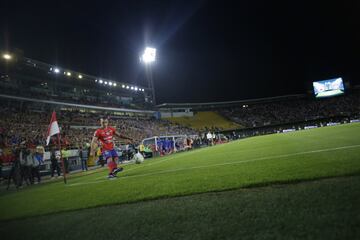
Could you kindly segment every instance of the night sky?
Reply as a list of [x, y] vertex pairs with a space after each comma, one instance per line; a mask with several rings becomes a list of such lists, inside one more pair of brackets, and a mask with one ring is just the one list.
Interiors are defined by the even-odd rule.
[[2, 3], [0, 21], [1, 32], [0, 49], [22, 49], [27, 57], [85, 73], [128, 83], [145, 85], [145, 68], [139, 61], [139, 55], [147, 44], [158, 49], [158, 58], [153, 67], [155, 85], [157, 93], [157, 103], [172, 102], [200, 102], [238, 100], [304, 93], [310, 90], [312, 81], [323, 80], [328, 78], [341, 77], [352, 86], [360, 84], [360, 1], [233, 1], [142, 1], [133, 1], [100, 1], [93, 3], [86, 1], [76, 4], [59, 1], [33, 2], [9, 1]]

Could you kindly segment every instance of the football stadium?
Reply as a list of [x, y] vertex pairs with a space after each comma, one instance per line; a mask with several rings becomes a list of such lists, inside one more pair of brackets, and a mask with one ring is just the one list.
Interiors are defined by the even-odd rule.
[[[11, 35], [14, 43], [0, 43], [0, 235], [2, 239], [360, 239], [360, 84], [355, 71], [350, 65], [328, 61], [326, 67], [317, 63], [323, 54], [319, 53], [311, 66], [304, 64], [302, 69], [311, 73], [301, 74], [289, 64], [286, 72], [298, 76], [291, 82], [273, 71], [273, 77], [266, 76], [258, 69], [254, 80], [238, 63], [226, 69], [220, 62], [217, 69], [208, 60], [216, 55], [206, 54], [209, 44], [198, 44], [200, 50], [190, 58], [178, 56], [179, 68], [172, 67], [175, 46], [186, 55], [186, 37], [175, 34], [183, 28], [199, 28], [233, 21], [225, 20], [240, 8], [203, 1], [188, 5], [145, 1], [141, 4], [125, 3], [120, 6], [112, 2], [113, 10], [100, 4], [95, 7], [74, 6], [71, 11], [98, 12], [106, 9], [110, 15], [118, 10], [124, 14], [118, 26], [134, 26], [132, 11], [148, 11], [156, 20], [176, 21], [171, 27], [165, 22], [162, 29], [171, 31], [163, 44], [145, 44], [139, 54], [129, 50], [135, 60], [124, 60], [117, 65], [107, 64], [94, 68], [93, 62], [75, 50], [78, 46], [89, 47], [81, 41], [54, 34], [51, 30], [44, 30], [43, 34], [54, 40], [61, 38], [73, 52], [69, 55], [53, 54], [51, 44], [37, 48], [31, 37], [10, 29], [20, 26], [34, 28], [36, 24], [23, 21], [28, 13], [18, 13], [15, 6], [8, 5], [6, 36]], [[86, 35], [110, 19], [97, 20], [81, 30], [66, 29], [69, 20], [60, 20], [56, 17], [48, 22], [62, 28], [60, 32], [74, 34], [78, 31]], [[273, 32], [247, 22], [247, 31], [223, 29], [222, 35], [250, 34], [254, 31]], [[129, 65], [136, 65], [133, 79], [115, 74], [116, 70], [129, 73]], [[195, 67], [210, 73], [202, 77], [193, 67], [203, 53], [202, 64]], [[227, 41], [216, 38], [213, 44], [232, 43], [222, 49], [234, 50], [232, 40]], [[266, 3], [248, 4], [244, 6], [251, 12]], [[114, 46], [96, 45], [94, 41], [90, 48], [106, 49]], [[209, 83], [218, 72], [223, 73], [217, 83]], [[265, 44], [256, 41], [249, 45], [265, 49]], [[280, 58], [272, 57], [270, 61], [274, 70]], [[179, 44], [171, 45], [169, 38], [179, 38]], [[191, 43], [196, 44], [197, 38], [190, 30]], [[10, 13], [17, 13], [18, 20], [9, 20]], [[278, 23], [278, 19], [269, 13], [266, 18]], [[106, 52], [92, 58], [106, 57], [111, 52]], [[186, 87], [179, 87], [181, 80], [188, 81]], [[223, 11], [218, 17], [210, 13], [220, 11], [220, 5]], [[253, 67], [265, 71], [257, 61]], [[62, 5], [54, 14], [64, 13]], [[337, 51], [350, 47], [344, 43]], [[264, 54], [259, 57], [263, 61], [268, 57]], [[128, 40], [123, 40], [127, 47], [131, 46]], [[282, 59], [289, 50], [279, 54]], [[325, 32], [316, 33], [319, 39]], [[244, 24], [239, 19], [235, 25]]]

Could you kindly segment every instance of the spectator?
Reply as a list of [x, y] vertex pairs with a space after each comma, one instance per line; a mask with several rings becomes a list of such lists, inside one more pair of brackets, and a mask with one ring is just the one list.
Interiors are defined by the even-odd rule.
[[33, 160], [33, 149], [26, 151], [26, 155], [24, 160], [25, 160], [22, 167], [22, 175], [26, 182], [26, 183], [30, 182], [32, 184], [34, 183], [33, 174], [32, 176]]
[[30, 185], [31, 181], [31, 178], [29, 174], [29, 167], [32, 165], [29, 163], [27, 163], [28, 156], [30, 155], [30, 151], [26, 148], [25, 143], [26, 142], [22, 142], [19, 149], [18, 156], [20, 164], [20, 177], [21, 175], [20, 182], [20, 187], [25, 179], [26, 184], [29, 185]]
[[19, 157], [20, 153], [20, 149], [13, 146], [12, 149], [13, 155], [14, 153], [14, 158], [11, 165], [11, 168], [8, 179], [7, 190], [9, 189], [11, 182], [12, 179], [15, 185], [17, 189], [18, 188], [22, 187], [22, 182], [20, 158]]
[[87, 165], [88, 155], [89, 155], [87, 150], [84, 150], [83, 147], [80, 147], [79, 151], [79, 155], [81, 162], [82, 171], [88, 171], [88, 163]]
[[206, 136], [207, 140], [207, 145], [210, 146], [208, 145], [212, 146], [213, 144], [213, 137], [210, 131], [209, 131]]
[[57, 155], [54, 147], [53, 149], [52, 147], [50, 155], [51, 165], [51, 177], [53, 180], [54, 176], [55, 169], [57, 173], [58, 178], [61, 174], [61, 172], [58, 161], [60, 160], [60, 154]]
[[67, 152], [66, 148], [64, 148], [61, 150], [62, 156], [64, 163], [65, 172], [68, 173], [69, 173], [69, 167], [68, 154], [68, 150]]
[[2, 174], [3, 160], [3, 151], [4, 150], [0, 149], [0, 183], [1, 183], [3, 179]]
[[40, 169], [43, 164], [44, 164], [43, 157], [43, 153], [38, 151], [36, 151], [33, 156], [32, 173], [32, 177], [35, 178], [35, 177], [37, 178], [37, 182], [34, 181], [34, 184], [39, 184], [41, 182], [41, 178]]

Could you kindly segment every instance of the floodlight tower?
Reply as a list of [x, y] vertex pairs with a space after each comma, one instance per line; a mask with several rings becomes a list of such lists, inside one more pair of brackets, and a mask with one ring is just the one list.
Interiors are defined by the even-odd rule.
[[6, 60], [6, 61], [10, 61], [12, 59], [12, 55], [8, 54], [9, 53], [4, 53], [2, 56], [2, 58]]
[[151, 65], [155, 62], [156, 58], [156, 50], [155, 48], [147, 47], [146, 48], [144, 51], [144, 52], [140, 58], [140, 61], [144, 63], [146, 68], [146, 73], [148, 85], [148, 88], [151, 90], [152, 94], [152, 103], [156, 106], [155, 91], [153, 79], [152, 69]]

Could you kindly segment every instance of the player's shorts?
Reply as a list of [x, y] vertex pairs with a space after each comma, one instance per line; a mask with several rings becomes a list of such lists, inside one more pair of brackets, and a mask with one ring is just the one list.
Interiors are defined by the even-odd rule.
[[114, 158], [112, 159], [118, 158], [118, 156], [117, 152], [113, 149], [114, 150], [105, 150], [102, 154], [104, 159], [107, 160], [109, 158]]

